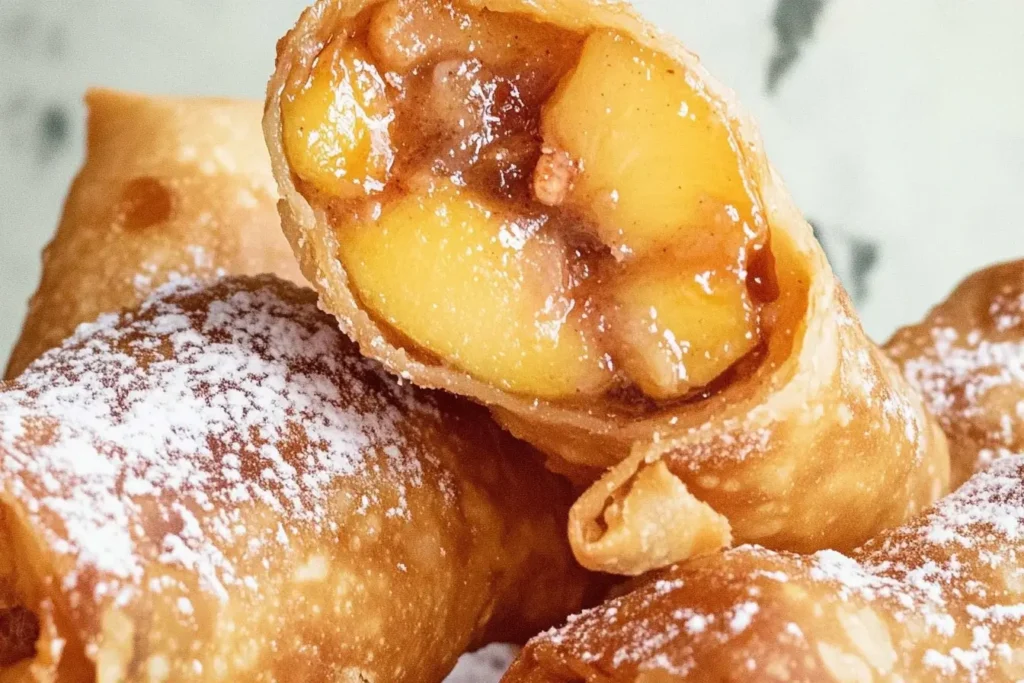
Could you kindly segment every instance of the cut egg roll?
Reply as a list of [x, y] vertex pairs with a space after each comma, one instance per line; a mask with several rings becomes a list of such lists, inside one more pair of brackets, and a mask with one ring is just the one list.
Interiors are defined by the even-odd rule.
[[754, 126], [690, 52], [643, 21], [625, 3], [582, 0], [320, 0], [280, 43], [264, 120], [286, 233], [321, 301], [365, 354], [415, 384], [450, 391], [485, 404], [510, 431], [546, 452], [550, 467], [591, 488], [574, 507], [569, 530], [575, 553], [587, 567], [634, 575], [741, 541], [796, 551], [851, 548], [925, 508], [947, 489], [948, 454], [943, 436], [894, 365], [866, 338], [814, 235], [767, 162]]
[[303, 282], [287, 241], [282, 237], [276, 207], [277, 193], [260, 128], [261, 106], [256, 102], [190, 98], [163, 98], [106, 90], [91, 90], [86, 97], [88, 115], [86, 160], [70, 189], [56, 234], [44, 252], [41, 282], [31, 301], [22, 333], [9, 361], [5, 377], [13, 378], [45, 351], [59, 345], [79, 324], [92, 321], [101, 314], [135, 307], [151, 292], [170, 279], [188, 276], [210, 278], [220, 275], [274, 273], [297, 282]]
[[397, 383], [339, 332], [333, 320], [317, 310], [315, 293], [269, 276], [226, 278], [210, 285], [184, 279], [164, 286], [136, 311], [106, 315], [33, 363], [17, 380], [0, 385], [0, 681], [351, 681], [440, 681], [467, 648], [488, 642], [524, 639], [578, 609], [591, 581], [574, 560], [563, 530], [572, 494], [565, 480], [545, 470], [539, 456], [490, 421], [483, 407]]
[[668, 683], [687, 681], [785, 681], [794, 683], [890, 681], [1012, 682], [1024, 678], [1024, 464], [1024, 455], [999, 461], [916, 520], [882, 534], [848, 556], [832, 551], [800, 556], [747, 545], [646, 577], [633, 591], [569, 619], [568, 624], [532, 639], [504, 679], [504, 683]]
[[974, 473], [1007, 454], [1024, 453], [1024, 260], [991, 266], [968, 277], [920, 323], [899, 330], [884, 348], [899, 365], [910, 383], [918, 388], [947, 436], [950, 452], [952, 485], [959, 486]]

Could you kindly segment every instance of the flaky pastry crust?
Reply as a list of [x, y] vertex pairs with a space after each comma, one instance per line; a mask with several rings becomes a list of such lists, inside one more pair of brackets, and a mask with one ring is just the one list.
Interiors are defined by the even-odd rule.
[[467, 648], [490, 641], [522, 639], [578, 608], [590, 581], [574, 561], [563, 534], [571, 492], [562, 480], [546, 472], [530, 448], [508, 436], [478, 407], [395, 383], [337, 331], [332, 319], [315, 309], [315, 294], [269, 276], [223, 280], [207, 286], [185, 281], [165, 287], [134, 312], [106, 316], [33, 364], [17, 381], [0, 385], [0, 618], [6, 626], [0, 645], [0, 681], [351, 681], [440, 680]]
[[507, 683], [730, 681], [1015, 681], [1024, 676], [1024, 583], [1024, 456], [1014, 456], [1001, 461], [910, 523], [882, 534], [848, 556], [829, 550], [805, 556], [746, 546], [688, 563], [644, 579], [634, 591], [574, 617], [566, 625], [531, 640], [503, 681]]
[[1024, 261], [1016, 261], [990, 267], [971, 275], [921, 322], [898, 331], [885, 347], [886, 352], [899, 364], [910, 383], [918, 389], [948, 437], [953, 485], [958, 486], [979, 470], [1007, 454], [1024, 452]]

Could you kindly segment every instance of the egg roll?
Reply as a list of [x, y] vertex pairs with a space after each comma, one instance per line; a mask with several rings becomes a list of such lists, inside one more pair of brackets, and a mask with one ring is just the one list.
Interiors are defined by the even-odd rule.
[[569, 533], [578, 558], [590, 568], [633, 575], [741, 541], [796, 551], [851, 548], [925, 508], [947, 489], [948, 453], [944, 438], [898, 370], [867, 338], [811, 231], [767, 161], [754, 125], [692, 53], [639, 18], [626, 3], [583, 0], [319, 0], [280, 43], [263, 123], [281, 196], [283, 227], [322, 304], [362, 350], [404, 379], [471, 398], [491, 408], [502, 424], [549, 455], [549, 467], [591, 487], [572, 510]]
[[286, 240], [282, 237], [276, 207], [277, 193], [260, 127], [261, 105], [256, 102], [193, 98], [163, 98], [95, 88], [85, 96], [88, 113], [86, 160], [70, 189], [56, 233], [44, 252], [41, 282], [31, 300], [23, 330], [7, 366], [6, 379], [16, 377], [31, 361], [69, 337], [77, 325], [95, 320], [100, 314], [137, 306], [152, 291], [170, 279], [187, 276], [209, 278], [224, 274], [274, 273], [299, 283], [303, 281]]
[[579, 607], [590, 581], [573, 559], [563, 530], [572, 492], [563, 480], [547, 472], [537, 455], [496, 426], [483, 409], [451, 397], [399, 385], [341, 335], [333, 319], [318, 311], [314, 293], [268, 275], [226, 278], [209, 285], [185, 278], [160, 289], [137, 310], [102, 316], [0, 389], [0, 681], [352, 681], [440, 681], [466, 648], [491, 641], [523, 639]]
[[885, 347], [889, 355], [899, 364], [908, 380], [920, 391], [947, 436], [950, 450], [952, 485], [959, 486], [978, 470], [1009, 454], [1024, 453], [1024, 260], [991, 266], [968, 277], [920, 323], [899, 330]]
[[544, 633], [531, 641], [503, 680], [507, 683], [734, 681], [846, 682], [855, 681], [1016, 681], [1024, 678], [1024, 470], [1024, 455], [1002, 460], [916, 520], [880, 535], [848, 556], [828, 550], [807, 557], [746, 546], [686, 564], [648, 578], [632, 592], [570, 619], [564, 627]]

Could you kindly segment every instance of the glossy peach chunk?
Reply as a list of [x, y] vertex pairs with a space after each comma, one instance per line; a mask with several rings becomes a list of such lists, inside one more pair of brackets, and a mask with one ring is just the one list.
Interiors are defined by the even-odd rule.
[[305, 85], [297, 92], [285, 96], [282, 111], [285, 150], [293, 171], [304, 181], [321, 191], [340, 198], [363, 196], [383, 188], [394, 160], [389, 131], [393, 114], [382, 79], [364, 47], [341, 36], [327, 46], [319, 56]]
[[558, 238], [545, 234], [541, 222], [515, 216], [446, 181], [438, 180], [385, 206], [378, 220], [342, 228], [340, 257], [363, 304], [418, 345], [484, 381], [510, 391], [550, 398], [599, 391], [608, 379], [605, 364], [582, 321], [572, 293], [568, 251]]
[[610, 353], [630, 378], [646, 395], [660, 399], [676, 398], [709, 384], [758, 344], [757, 319], [743, 280], [733, 273], [697, 270], [686, 266], [675, 268], [663, 266], [656, 268], [629, 268], [611, 283], [611, 309], [609, 316]]
[[[550, 154], [567, 153], [579, 171], [566, 178], [572, 184], [563, 201], [594, 221], [601, 241], [625, 254], [642, 254], [666, 244], [685, 246], [689, 237], [719, 216], [726, 217], [740, 235], [758, 230], [760, 221], [727, 118], [703, 91], [697, 76], [674, 61], [614, 32], [597, 31], [587, 39], [578, 65], [562, 82], [545, 107], [542, 119], [542, 133]], [[560, 194], [544, 187], [548, 196]]]

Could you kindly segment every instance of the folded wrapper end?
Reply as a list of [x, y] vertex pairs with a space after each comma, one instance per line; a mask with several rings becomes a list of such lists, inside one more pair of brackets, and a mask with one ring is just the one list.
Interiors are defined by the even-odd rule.
[[616, 574], [634, 576], [693, 557], [715, 552], [732, 545], [730, 521], [690, 493], [685, 483], [672, 473], [662, 460], [645, 458], [644, 449], [636, 448], [629, 458], [610, 470], [603, 478], [584, 493], [570, 511], [569, 528], [570, 543], [577, 560], [588, 569]]

